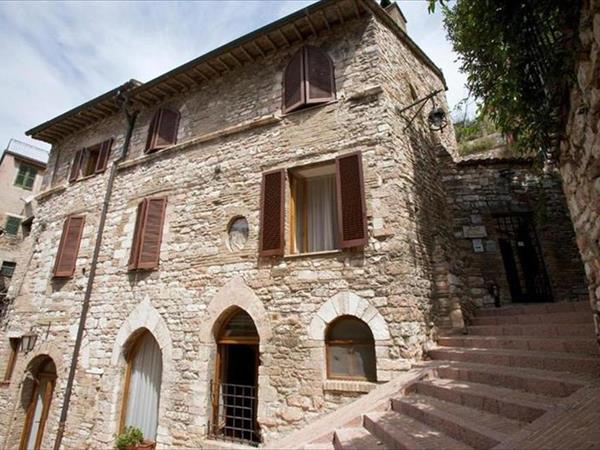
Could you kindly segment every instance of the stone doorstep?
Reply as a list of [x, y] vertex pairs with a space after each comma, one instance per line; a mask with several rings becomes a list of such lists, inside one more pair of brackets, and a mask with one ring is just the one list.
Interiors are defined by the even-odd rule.
[[212, 450], [256, 450], [257, 447], [247, 445], [235, 442], [215, 440], [216, 439], [203, 439], [201, 442], [201, 449]]
[[402, 392], [406, 386], [428, 375], [432, 370], [429, 365], [422, 364], [418, 367], [414, 368], [386, 383], [379, 385], [369, 393], [327, 415], [318, 419], [302, 429], [293, 432], [281, 439], [265, 446], [265, 448], [276, 450], [293, 449], [303, 448], [305, 446], [312, 446], [312, 443], [324, 443], [325, 439], [331, 441], [333, 430], [355, 426], [365, 413], [381, 410], [389, 407], [390, 398], [395, 394]]

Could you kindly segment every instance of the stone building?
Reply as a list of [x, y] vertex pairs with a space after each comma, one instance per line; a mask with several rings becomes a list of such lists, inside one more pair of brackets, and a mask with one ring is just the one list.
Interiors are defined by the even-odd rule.
[[35, 146], [11, 139], [0, 157], [0, 318], [5, 310], [4, 296], [16, 267], [23, 239], [27, 233], [33, 218], [33, 198], [40, 191], [48, 157], [48, 152]]
[[[0, 337], [5, 383], [0, 388], [0, 447], [49, 448], [58, 440], [66, 448], [109, 448], [126, 425], [136, 425], [160, 448], [203, 448], [207, 439], [239, 440], [254, 444], [271, 442], [390, 380], [422, 358], [438, 327], [463, 327], [463, 305], [485, 301], [481, 291], [486, 277], [464, 260], [464, 244], [455, 229], [480, 211], [464, 216], [460, 201], [469, 201], [466, 189], [450, 181], [456, 173], [453, 127], [431, 131], [425, 112], [411, 121], [402, 109], [427, 97], [445, 108], [443, 74], [406, 34], [403, 16], [395, 4], [387, 12], [374, 1], [325, 0], [251, 33], [148, 82], [131, 81], [29, 131], [30, 135], [53, 145], [31, 237], [30, 263], [17, 268], [13, 307]], [[548, 265], [549, 276], [561, 297], [577, 296], [580, 270], [561, 201], [556, 201], [558, 226], [575, 281], [567, 282]], [[497, 183], [498, 173], [489, 173], [490, 182]], [[517, 169], [526, 179], [528, 167]]]

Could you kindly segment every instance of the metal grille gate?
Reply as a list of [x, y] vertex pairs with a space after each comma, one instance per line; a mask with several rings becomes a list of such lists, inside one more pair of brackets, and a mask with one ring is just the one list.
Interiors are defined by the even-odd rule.
[[257, 446], [260, 441], [257, 424], [256, 415], [257, 387], [245, 385], [220, 383], [216, 386], [212, 386], [211, 393], [213, 397], [212, 405], [215, 410], [213, 413], [213, 421], [209, 425], [209, 436], [222, 440], [229, 440]]

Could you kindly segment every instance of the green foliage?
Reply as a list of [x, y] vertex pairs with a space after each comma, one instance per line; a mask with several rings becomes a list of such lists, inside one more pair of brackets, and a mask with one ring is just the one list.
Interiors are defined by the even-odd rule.
[[459, 143], [458, 150], [459, 155], [464, 156], [477, 153], [481, 153], [496, 147], [498, 142], [492, 137], [485, 137], [474, 141], [468, 142]]
[[474, 119], [466, 119], [458, 121], [454, 121], [454, 125], [457, 141], [461, 143], [489, 135], [498, 131], [498, 130], [492, 121], [487, 117], [479, 113]]
[[143, 435], [142, 431], [138, 428], [129, 426], [130, 427], [125, 427], [124, 431], [117, 438], [115, 445], [115, 450], [124, 450], [125, 448], [139, 444], [143, 441]]
[[556, 145], [555, 136], [561, 131], [562, 121], [561, 108], [566, 90], [573, 81], [573, 71], [575, 34], [572, 29], [579, 21], [579, 0], [458, 0], [450, 6], [445, 0], [429, 0], [429, 11], [434, 11], [437, 3], [442, 7], [445, 26], [454, 49], [458, 53], [462, 71], [467, 75], [467, 85], [472, 95], [482, 102], [483, 114], [491, 119], [501, 131], [514, 136], [518, 149], [522, 151], [534, 150], [546, 153]]

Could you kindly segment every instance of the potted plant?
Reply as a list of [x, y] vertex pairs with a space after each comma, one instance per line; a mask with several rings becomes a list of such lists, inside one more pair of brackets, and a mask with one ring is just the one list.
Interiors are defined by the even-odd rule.
[[155, 443], [151, 441], [144, 440], [142, 431], [138, 427], [127, 426], [124, 430], [117, 438], [115, 445], [115, 450], [153, 450], [155, 447]]

